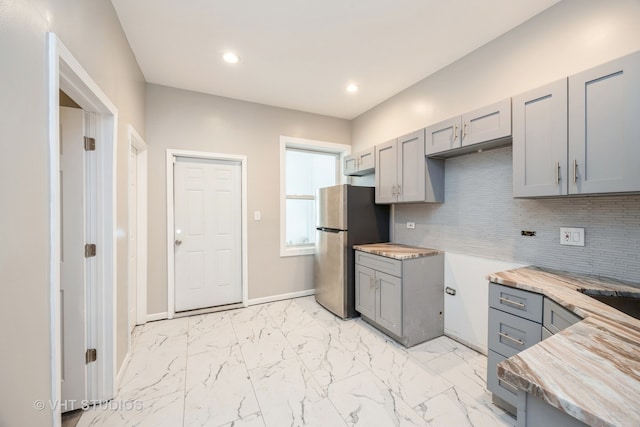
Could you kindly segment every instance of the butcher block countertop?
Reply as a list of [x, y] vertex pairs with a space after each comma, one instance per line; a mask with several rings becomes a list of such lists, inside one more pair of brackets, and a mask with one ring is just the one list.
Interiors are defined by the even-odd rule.
[[525, 267], [492, 274], [487, 277], [492, 282], [545, 295], [584, 319], [570, 327], [498, 364], [498, 377], [541, 399], [547, 403], [589, 425], [596, 426], [640, 426], [640, 321], [582, 293], [586, 291], [594, 295], [640, 297], [640, 284], [532, 267]]
[[444, 254], [444, 251], [393, 243], [377, 243], [375, 244], [355, 245], [352, 247], [356, 250], [399, 260], [403, 260], [422, 257], [432, 256]]

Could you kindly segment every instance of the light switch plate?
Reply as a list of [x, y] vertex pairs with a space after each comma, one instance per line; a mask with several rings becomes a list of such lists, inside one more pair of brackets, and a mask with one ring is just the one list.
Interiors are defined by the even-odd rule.
[[415, 229], [415, 222], [407, 222], [406, 224], [406, 228], [409, 229]]
[[584, 240], [585, 232], [585, 228], [580, 228], [560, 227], [560, 245], [579, 246], [585, 246], [585, 238]]

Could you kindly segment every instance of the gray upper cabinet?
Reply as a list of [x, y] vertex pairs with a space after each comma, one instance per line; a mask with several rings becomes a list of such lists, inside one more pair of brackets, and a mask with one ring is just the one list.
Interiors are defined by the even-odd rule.
[[376, 203], [384, 204], [397, 203], [396, 193], [397, 179], [397, 141], [393, 140], [376, 146], [375, 151], [376, 172], [375, 177], [375, 199]]
[[424, 147], [424, 129], [399, 137], [397, 141], [397, 148], [398, 162], [397, 169], [398, 173], [397, 202], [408, 202], [425, 201], [425, 169], [426, 165]]
[[461, 121], [461, 117], [458, 116], [432, 125], [426, 128], [426, 136], [425, 151], [427, 155], [437, 154], [461, 147], [460, 135]]
[[533, 197], [567, 195], [567, 79], [565, 78], [548, 85], [527, 92], [513, 98], [513, 197]]
[[590, 194], [640, 191], [640, 168], [637, 163], [640, 158], [640, 51], [569, 77], [569, 194]]
[[456, 117], [437, 123], [426, 128], [426, 134], [425, 151], [427, 156], [440, 157], [449, 157], [466, 153], [484, 147], [502, 145], [511, 134], [511, 98], [503, 100]]
[[462, 147], [478, 144], [486, 141], [490, 141], [511, 136], [511, 97], [504, 100], [462, 115], [462, 133], [461, 137]]
[[375, 150], [373, 146], [369, 149], [352, 154], [343, 158], [343, 175], [361, 176], [373, 173], [375, 170]]
[[430, 159], [425, 159], [424, 146], [424, 128], [375, 147], [376, 177], [376, 203], [444, 202], [444, 165], [442, 160]]

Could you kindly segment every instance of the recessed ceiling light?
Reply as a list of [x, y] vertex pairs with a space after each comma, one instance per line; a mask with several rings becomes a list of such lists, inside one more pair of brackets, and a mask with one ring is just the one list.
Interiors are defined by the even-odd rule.
[[225, 62], [233, 64], [237, 63], [239, 60], [239, 58], [235, 53], [231, 52], [227, 52], [223, 54], [223, 58]]
[[358, 91], [359, 90], [359, 86], [357, 84], [353, 83], [352, 83], [348, 85], [346, 89], [348, 93], [354, 93]]

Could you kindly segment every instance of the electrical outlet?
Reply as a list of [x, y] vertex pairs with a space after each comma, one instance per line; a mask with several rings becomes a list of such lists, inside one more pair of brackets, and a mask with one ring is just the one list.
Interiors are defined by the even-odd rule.
[[409, 229], [415, 229], [415, 222], [407, 222], [406, 224], [406, 228]]
[[585, 238], [584, 240], [585, 232], [585, 228], [578, 228], [560, 227], [560, 245], [579, 246], [585, 246]]

